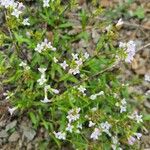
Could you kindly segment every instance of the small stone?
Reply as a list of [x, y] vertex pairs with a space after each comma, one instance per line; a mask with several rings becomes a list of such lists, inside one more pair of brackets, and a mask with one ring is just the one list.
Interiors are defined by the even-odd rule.
[[20, 136], [18, 132], [13, 132], [15, 133], [12, 133], [8, 140], [10, 142], [14, 142], [18, 141], [18, 140]]
[[6, 127], [6, 131], [7, 131], [15, 127], [17, 123], [17, 121], [15, 119], [14, 121], [9, 123]]
[[8, 137], [8, 134], [6, 130], [1, 130], [0, 133], [0, 138], [4, 138]]
[[36, 134], [35, 130], [31, 129], [33, 128], [26, 127], [25, 129], [24, 127], [23, 134], [28, 140], [29, 141], [33, 140], [33, 138], [34, 138]]
[[0, 120], [0, 127], [4, 127], [6, 124], [6, 120], [2, 120], [1, 122]]

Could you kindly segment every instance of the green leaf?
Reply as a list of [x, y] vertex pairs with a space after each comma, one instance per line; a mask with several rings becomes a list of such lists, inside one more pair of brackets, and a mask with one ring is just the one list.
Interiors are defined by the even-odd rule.
[[144, 8], [142, 7], [138, 7], [137, 10], [132, 14], [135, 16], [136, 16], [140, 19], [144, 19], [145, 15]]
[[65, 75], [61, 77], [59, 81], [70, 81], [75, 83], [79, 81], [73, 76], [69, 74], [65, 74]]
[[68, 28], [73, 26], [73, 24], [69, 22], [59, 25], [59, 28]]

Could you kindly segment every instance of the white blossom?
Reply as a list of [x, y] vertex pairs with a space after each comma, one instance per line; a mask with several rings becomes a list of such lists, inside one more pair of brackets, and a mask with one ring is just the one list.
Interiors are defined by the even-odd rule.
[[56, 94], [59, 94], [59, 90], [51, 88], [51, 91]]
[[72, 131], [74, 127], [74, 126], [69, 123], [68, 124], [66, 128], [66, 131], [70, 131], [68, 132], [72, 133]]
[[49, 4], [50, 0], [43, 0], [43, 7], [49, 7]]
[[91, 100], [95, 100], [97, 97], [97, 95], [95, 94], [91, 95], [90, 98]]
[[145, 75], [145, 81], [146, 81], [150, 82], [150, 75], [146, 74]]
[[91, 139], [95, 140], [99, 139], [98, 138], [101, 134], [100, 129], [96, 128], [95, 128], [90, 137]]
[[2, 94], [7, 97], [5, 99], [7, 100], [11, 98], [14, 94], [14, 93], [9, 92], [11, 91], [5, 90], [7, 91]]
[[48, 103], [52, 101], [50, 100], [49, 100], [46, 96], [43, 101], [42, 99], [41, 102], [44, 103]]
[[88, 59], [90, 55], [86, 52], [84, 55], [84, 58], [87, 59]]
[[79, 91], [85, 95], [86, 88], [81, 85], [80, 86], [78, 89]]
[[134, 57], [136, 48], [136, 45], [134, 41], [130, 41], [127, 43], [120, 42], [119, 47], [124, 49], [127, 55], [125, 59], [125, 62], [130, 63], [131, 63]]
[[37, 48], [36, 46], [35, 51], [39, 52], [40, 54], [44, 48], [44, 46], [40, 44], [37, 44]]
[[99, 93], [91, 95], [90, 98], [91, 100], [95, 100], [97, 97], [98, 96], [104, 95], [104, 93], [105, 92], [101, 91]]
[[128, 116], [129, 118], [134, 120], [138, 123], [143, 122], [142, 118], [143, 116], [142, 115], [138, 115], [137, 111], [135, 111], [132, 115]]
[[80, 116], [79, 111], [80, 113], [80, 108], [76, 108], [72, 109], [69, 111], [68, 112], [67, 118], [70, 123], [75, 121], [79, 119]]
[[112, 28], [112, 25], [109, 25], [105, 28], [107, 32], [110, 32]]
[[59, 60], [55, 57], [54, 56], [53, 60], [56, 64], [58, 61]]
[[38, 68], [39, 72], [42, 74], [44, 74], [47, 69], [48, 68]]
[[107, 121], [105, 122], [100, 124], [100, 126], [103, 132], [107, 133], [110, 137], [111, 135], [109, 131], [110, 127], [111, 129], [111, 123], [110, 125]]
[[75, 63], [76, 63], [78, 67], [82, 65], [83, 63], [83, 61], [80, 57], [80, 59], [75, 61]]
[[121, 104], [120, 109], [120, 113], [126, 112], [126, 106], [122, 106]]
[[51, 49], [52, 51], [56, 51], [56, 48], [51, 45], [51, 42], [47, 42], [49, 41], [46, 39], [44, 39], [44, 41], [40, 43], [38, 43], [35, 49], [35, 51], [39, 52], [40, 53], [45, 50], [47, 49]]
[[12, 108], [8, 107], [8, 111], [10, 114], [11, 116], [17, 108], [18, 107], [14, 107]]
[[22, 61], [19, 65], [19, 66], [24, 68], [25, 70], [29, 70], [31, 68], [27, 65], [28, 64]]
[[29, 20], [29, 18], [25, 18], [22, 23], [24, 25], [30, 26], [28, 25], [30, 25]]
[[135, 133], [134, 135], [136, 136], [139, 141], [142, 136], [142, 134], [140, 133]]
[[73, 58], [73, 60], [78, 60], [78, 54], [71, 53], [73, 54], [71, 54]]
[[69, 72], [67, 73], [75, 75], [80, 73], [79, 67], [77, 65], [77, 67], [73, 69], [69, 69]]
[[45, 79], [45, 75], [41, 75], [41, 78], [36, 81], [40, 84], [38, 85], [44, 85], [42, 84], [46, 83], [47, 80]]
[[129, 146], [130, 145], [132, 145], [136, 142], [136, 138], [132, 136], [131, 135], [128, 139]]
[[121, 18], [120, 18], [117, 23], [116, 26], [117, 27], [119, 27], [123, 25], [124, 23]]
[[15, 8], [11, 14], [12, 15], [16, 17], [17, 18], [19, 18], [19, 16], [22, 12], [20, 10], [16, 9]]
[[59, 65], [61, 66], [65, 71], [68, 66], [68, 63], [67, 65], [66, 61], [65, 61]]
[[64, 132], [54, 132], [56, 131], [53, 132], [56, 138], [59, 139], [65, 140], [66, 138], [66, 133]]
[[89, 121], [89, 127], [91, 127], [95, 126], [95, 123], [91, 121]]

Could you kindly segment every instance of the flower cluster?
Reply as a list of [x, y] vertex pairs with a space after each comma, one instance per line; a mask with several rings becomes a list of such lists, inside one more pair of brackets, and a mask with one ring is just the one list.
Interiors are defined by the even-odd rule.
[[19, 65], [19, 66], [24, 68], [25, 70], [29, 70], [30, 68], [27, 64], [26, 62], [21, 62]]
[[73, 122], [79, 119], [80, 115], [79, 113], [81, 109], [79, 108], [73, 108], [75, 109], [70, 109], [72, 110], [68, 111], [67, 120], [68, 118], [69, 123]]
[[56, 131], [53, 132], [56, 138], [59, 139], [65, 140], [66, 138], [66, 133], [62, 132], [54, 132]]
[[6, 8], [11, 7], [13, 10], [11, 14], [12, 15], [16, 17], [16, 18], [20, 18], [19, 17], [25, 7], [23, 4], [24, 3], [18, 2], [13, 1], [15, 0], [0, 0], [0, 5], [5, 7]]
[[29, 20], [29, 18], [25, 18], [22, 23], [23, 25], [28, 26], [30, 25]]
[[49, 7], [49, 4], [50, 0], [43, 0], [43, 7]]
[[91, 139], [96, 140], [97, 140], [102, 133], [103, 132], [104, 132], [110, 136], [111, 136], [111, 134], [109, 130], [110, 130], [111, 126], [111, 124], [110, 124], [106, 121], [107, 122], [102, 122], [99, 127], [95, 128], [90, 137]]
[[37, 81], [39, 84], [40, 85], [44, 85], [42, 84], [46, 83], [46, 80], [47, 82], [45, 75], [45, 71], [48, 69], [44, 68], [38, 68], [38, 69], [41, 74], [40, 80], [39, 78]]
[[61, 62], [60, 65], [65, 71], [67, 68], [68, 67], [70, 67], [69, 71], [67, 72], [70, 74], [77, 75], [75, 74], [80, 74], [80, 68], [83, 64], [84, 61], [89, 58], [89, 54], [87, 52], [82, 56], [84, 57], [79, 58], [79, 54], [75, 53], [77, 54], [72, 53], [72, 61], [70, 66], [69, 66], [66, 61], [65, 59], [62, 64]]
[[116, 105], [117, 106], [121, 107], [120, 108], [120, 113], [126, 112], [126, 108], [127, 106], [126, 105], [127, 103], [125, 99], [126, 98], [122, 99], [120, 103], [117, 102]]
[[136, 45], [134, 41], [130, 41], [127, 43], [120, 42], [119, 47], [124, 49], [126, 54], [127, 54], [126, 59], [125, 57], [125, 62], [130, 63], [131, 63], [134, 57], [136, 48]]
[[[134, 136], [130, 136], [128, 139], [128, 143], [131, 145], [133, 145], [138, 139], [139, 141], [142, 136], [142, 134], [140, 133], [134, 133]], [[136, 136], [136, 137], [135, 138], [135, 136]]]
[[37, 44], [37, 48], [36, 46], [35, 51], [38, 51], [36, 52], [41, 53], [43, 51], [47, 49], [51, 49], [52, 51], [56, 51], [56, 48], [51, 45], [51, 43], [50, 41], [49, 43], [47, 39], [43, 39], [45, 40], [41, 43]]
[[142, 118], [143, 116], [142, 115], [138, 115], [138, 112], [136, 110], [134, 113], [129, 116], [129, 118], [134, 120], [138, 123], [143, 122]]

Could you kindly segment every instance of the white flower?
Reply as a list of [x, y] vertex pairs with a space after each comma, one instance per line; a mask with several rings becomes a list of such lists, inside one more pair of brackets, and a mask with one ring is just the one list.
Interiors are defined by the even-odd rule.
[[17, 108], [18, 107], [14, 107], [12, 108], [8, 107], [8, 111], [10, 114], [11, 116]]
[[78, 60], [78, 54], [73, 54], [72, 52], [71, 56], [72, 54], [73, 60]]
[[29, 26], [30, 25], [29, 20], [29, 18], [27, 18], [23, 20], [22, 24], [25, 25]]
[[116, 27], [119, 27], [123, 25], [125, 23], [121, 20], [123, 19], [119, 19], [116, 25]]
[[134, 57], [136, 48], [136, 45], [134, 41], [130, 41], [127, 43], [120, 42], [119, 47], [124, 49], [127, 55], [125, 59], [125, 62], [130, 63], [131, 63]]
[[143, 116], [142, 115], [138, 115], [137, 111], [135, 111], [132, 115], [128, 116], [129, 118], [134, 120], [138, 122], [137, 123], [143, 122], [142, 118]]
[[15, 3], [14, 0], [1, 0], [0, 3], [0, 5], [4, 6], [5, 8], [12, 7], [14, 4]]
[[52, 89], [51, 87], [51, 91], [56, 94], [59, 94], [59, 90], [55, 89]]
[[68, 130], [71, 134], [73, 129], [75, 127], [73, 126], [72, 126], [69, 122], [66, 129], [67, 132]]
[[129, 145], [133, 145], [136, 141], [136, 139], [132, 136], [131, 135], [128, 139], [128, 141]]
[[23, 62], [22, 61], [19, 65], [19, 66], [24, 68], [25, 70], [29, 70], [30, 68], [31, 67], [27, 66], [27, 63]]
[[105, 122], [100, 124], [100, 126], [102, 129], [102, 131], [106, 133], [110, 136], [112, 135], [110, 134], [109, 130], [111, 127], [111, 123], [110, 125], [107, 121]]
[[104, 93], [105, 92], [101, 91], [99, 93], [91, 95], [90, 98], [91, 100], [95, 100], [97, 97], [98, 96], [104, 95]]
[[70, 109], [72, 110], [68, 111], [68, 114], [66, 118], [67, 118], [70, 123], [75, 121], [79, 119], [80, 116], [79, 111], [80, 113], [80, 108], [73, 108], [75, 109]]
[[2, 94], [7, 97], [5, 99], [7, 100], [11, 98], [14, 94], [15, 93], [11, 93], [11, 92], [7, 90], [5, 93]]
[[82, 59], [80, 57], [80, 59], [75, 61], [75, 63], [76, 63], [78, 67], [82, 65], [83, 63]]
[[39, 72], [42, 74], [44, 74], [47, 69], [48, 68], [38, 68]]
[[84, 58], [87, 59], [89, 58], [89, 54], [87, 52], [84, 54]]
[[139, 141], [142, 136], [142, 134], [140, 133], [135, 133], [134, 135], [136, 136]]
[[128, 104], [127, 103], [125, 98], [121, 100], [121, 104], [124, 105]]
[[105, 28], [107, 32], [111, 31], [112, 27], [112, 25], [109, 25]]
[[55, 57], [54, 56], [53, 60], [56, 64], [58, 61], [59, 60]]
[[150, 90], [146, 91], [145, 95], [147, 96], [150, 95]]
[[91, 95], [90, 98], [91, 100], [95, 100], [97, 97], [97, 95], [95, 94]]
[[16, 9], [15, 8], [11, 14], [12, 15], [16, 17], [17, 18], [19, 18], [19, 16], [22, 12], [20, 10]]
[[95, 125], [95, 123], [91, 121], [89, 121], [89, 127], [91, 127]]
[[146, 81], [150, 82], [150, 75], [146, 74], [145, 75], [145, 81]]
[[82, 124], [79, 124], [78, 122], [77, 127], [77, 128], [82, 129]]
[[53, 132], [56, 138], [59, 139], [65, 140], [66, 138], [66, 133], [62, 132], [54, 132], [56, 131]]
[[69, 74], [71, 74], [75, 75], [80, 73], [79, 67], [77, 65], [77, 67], [73, 69], [69, 69]]
[[104, 93], [105, 92], [101, 91], [95, 95], [99, 96], [104, 95]]
[[42, 99], [41, 102], [44, 103], [48, 103], [52, 101], [50, 100], [49, 100], [46, 96], [43, 101]]
[[120, 109], [120, 113], [126, 112], [126, 106], [122, 106], [121, 104]]
[[66, 61], [65, 61], [59, 65], [61, 66], [65, 71], [68, 66], [68, 63], [67, 65]]
[[45, 47], [41, 44], [37, 44], [37, 48], [36, 46], [35, 51], [39, 52], [40, 54], [44, 48]]
[[93, 132], [90, 137], [91, 139], [96, 140], [97, 140], [100, 135], [101, 135], [100, 130], [101, 129], [95, 128]]
[[42, 84], [46, 83], [47, 79], [46, 81], [45, 76], [41, 76], [41, 78], [36, 81], [40, 84], [38, 85], [44, 85]]
[[81, 93], [85, 94], [86, 88], [81, 85], [80, 86], [78, 89]]
[[94, 107], [90, 110], [94, 112], [98, 110], [98, 108], [96, 107]]
[[49, 1], [51, 0], [43, 0], [43, 7], [49, 7]]

